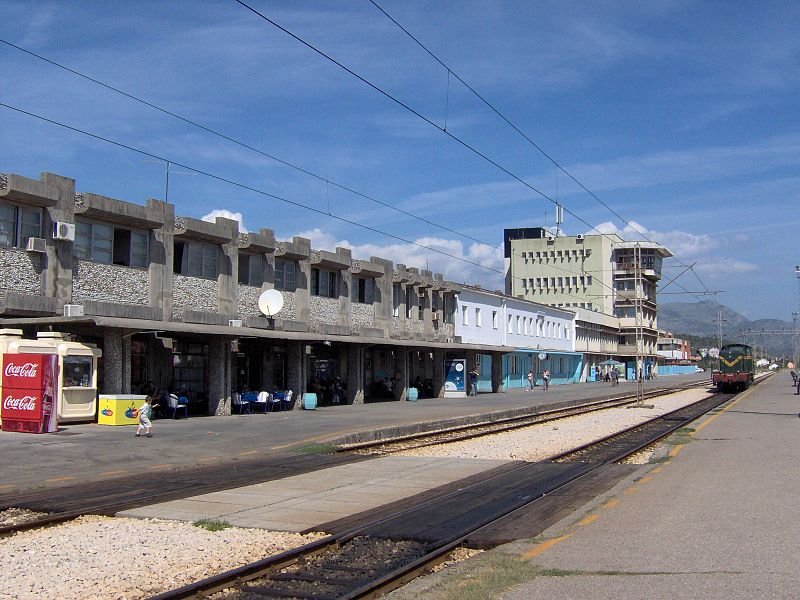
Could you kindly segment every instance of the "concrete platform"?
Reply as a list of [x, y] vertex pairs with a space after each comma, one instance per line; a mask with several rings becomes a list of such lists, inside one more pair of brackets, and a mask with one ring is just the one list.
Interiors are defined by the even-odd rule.
[[[154, 438], [134, 438], [134, 426], [113, 427], [94, 424], [65, 425], [56, 433], [40, 435], [0, 432], [0, 453], [3, 457], [0, 475], [0, 496], [7, 498], [20, 490], [76, 484], [85, 481], [108, 480], [144, 471], [152, 473], [154, 477], [199, 465], [235, 463], [257, 455], [283, 456], [316, 444], [370, 439], [379, 436], [423, 430], [441, 422], [462, 423], [470, 422], [489, 414], [501, 415], [567, 403], [633, 391], [633, 384], [623, 383], [615, 389], [604, 383], [596, 383], [553, 386], [546, 392], [539, 388], [530, 393], [523, 390], [481, 394], [476, 398], [423, 399], [416, 402], [393, 402], [321, 408], [316, 410], [214, 417], [196, 417], [181, 420], [161, 419], [154, 421]], [[680, 384], [690, 380], [708, 379], [706, 374], [667, 377], [645, 383], [647, 387]]]
[[193, 522], [205, 518], [221, 519], [235, 526], [298, 532], [341, 518], [393, 502], [501, 465], [508, 461], [469, 459], [407, 457], [384, 457], [360, 463], [345, 465], [279, 480], [152, 505], [138, 509], [121, 512], [119, 516], [162, 518]]
[[[532, 541], [516, 542], [483, 554], [452, 569], [418, 581], [390, 595], [395, 600], [409, 600], [421, 597], [436, 600], [464, 597], [479, 584], [487, 585], [478, 596], [517, 600], [546, 597], [551, 600], [580, 598], [609, 599], [642, 598], [655, 599], [694, 598], [713, 599], [800, 598], [800, 574], [797, 568], [800, 534], [798, 507], [800, 500], [800, 396], [795, 395], [788, 373], [781, 373], [749, 391], [721, 412], [697, 423], [694, 433], [672, 449], [667, 464], [643, 466], [635, 476]], [[513, 588], [506, 582], [526, 580]]]

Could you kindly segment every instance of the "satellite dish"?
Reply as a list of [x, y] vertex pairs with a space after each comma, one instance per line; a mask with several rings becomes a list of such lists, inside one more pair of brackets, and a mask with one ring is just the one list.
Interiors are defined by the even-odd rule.
[[268, 317], [272, 317], [281, 311], [284, 302], [282, 294], [278, 290], [270, 289], [261, 293], [258, 300], [258, 307], [261, 312]]

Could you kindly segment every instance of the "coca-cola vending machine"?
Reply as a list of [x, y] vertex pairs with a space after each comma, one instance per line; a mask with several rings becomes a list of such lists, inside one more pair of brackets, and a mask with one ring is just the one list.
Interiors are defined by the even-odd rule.
[[57, 431], [57, 414], [55, 408], [55, 392], [58, 379], [58, 354], [3, 354], [3, 370], [0, 411], [3, 431], [10, 431], [36, 433], [44, 433]]

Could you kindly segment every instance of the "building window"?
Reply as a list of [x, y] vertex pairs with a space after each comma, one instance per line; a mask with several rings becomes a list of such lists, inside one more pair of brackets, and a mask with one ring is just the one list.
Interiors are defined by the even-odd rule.
[[25, 247], [30, 237], [41, 237], [41, 222], [42, 214], [40, 209], [34, 209], [5, 204], [0, 204], [0, 246], [15, 247]]
[[311, 273], [311, 295], [333, 298], [338, 297], [337, 280], [337, 272], [323, 269], [312, 268]]
[[374, 280], [354, 277], [351, 284], [352, 291], [351, 296], [351, 301], [357, 303], [372, 304], [374, 301]]
[[412, 316], [412, 312], [414, 304], [414, 291], [412, 286], [406, 286], [406, 318], [411, 320]]
[[481, 327], [482, 325], [481, 313], [481, 309], [477, 306], [475, 309], [475, 323], [476, 327]]
[[400, 284], [395, 283], [392, 288], [393, 294], [392, 298], [393, 306], [392, 317], [399, 317], [401, 300], [402, 288]]
[[492, 311], [492, 323], [493, 329], [498, 329], [498, 311]]
[[443, 300], [444, 308], [444, 322], [448, 324], [453, 324], [455, 311], [456, 301], [455, 296], [449, 294], [444, 296]]
[[513, 333], [513, 317], [512, 315], [508, 315], [507, 332], [509, 333]]
[[218, 275], [218, 247], [212, 244], [197, 242], [175, 242], [174, 270], [176, 274], [199, 277], [210, 279], [216, 279]]
[[468, 307], [466, 306], [462, 306], [462, 325], [467, 326], [469, 325], [468, 311]]
[[76, 236], [74, 246], [75, 255], [79, 258], [102, 263], [138, 267], [145, 267], [149, 266], [148, 243], [149, 236], [148, 232], [115, 227], [109, 224], [94, 223], [81, 221], [76, 221]]
[[240, 284], [254, 286], [261, 286], [263, 282], [263, 257], [259, 254], [240, 254], [238, 258], [238, 281]]
[[274, 283], [275, 289], [292, 292], [296, 291], [296, 264], [294, 261], [277, 258], [275, 262], [275, 279]]

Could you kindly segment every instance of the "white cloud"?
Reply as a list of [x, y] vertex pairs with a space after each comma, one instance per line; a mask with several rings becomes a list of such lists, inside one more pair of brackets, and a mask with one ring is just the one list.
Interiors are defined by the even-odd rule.
[[238, 212], [233, 212], [223, 209], [216, 209], [201, 217], [201, 220], [214, 223], [217, 217], [221, 217], [233, 220], [238, 221], [239, 225], [239, 231], [245, 233], [249, 231], [244, 225], [242, 213]]
[[503, 255], [502, 246], [494, 247], [482, 244], [474, 243], [465, 248], [461, 241], [436, 237], [420, 237], [409, 243], [401, 242], [383, 245], [379, 244], [354, 244], [347, 240], [338, 240], [331, 234], [316, 228], [298, 233], [297, 236], [310, 239], [312, 248], [334, 251], [336, 247], [350, 248], [354, 259], [368, 259], [373, 256], [389, 259], [395, 263], [442, 273], [447, 280], [459, 282], [478, 283], [487, 288], [502, 289], [504, 285], [503, 270]]

